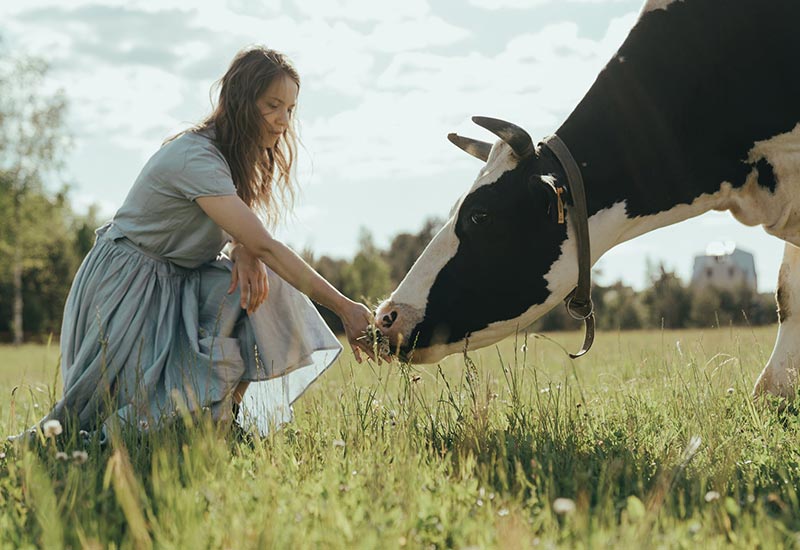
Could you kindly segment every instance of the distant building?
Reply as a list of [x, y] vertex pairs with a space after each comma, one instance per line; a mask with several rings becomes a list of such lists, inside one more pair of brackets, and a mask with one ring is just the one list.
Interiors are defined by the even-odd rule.
[[706, 256], [695, 256], [691, 284], [691, 288], [696, 289], [702, 289], [709, 286], [722, 289], [732, 289], [746, 287], [755, 292], [757, 291], [757, 277], [755, 267], [754, 256], [750, 253], [735, 247], [735, 243], [713, 243], [708, 246]]

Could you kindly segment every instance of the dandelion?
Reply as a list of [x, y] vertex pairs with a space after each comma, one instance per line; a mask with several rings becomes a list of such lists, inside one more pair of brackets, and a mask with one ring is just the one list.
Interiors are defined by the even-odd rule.
[[70, 458], [69, 457], [65, 452], [57, 452], [55, 456], [56, 459], [60, 461], [66, 461]]
[[57, 419], [53, 419], [44, 422], [42, 426], [43, 432], [46, 438], [54, 437], [62, 433], [63, 429], [61, 424]]
[[502, 508], [497, 512], [499, 517], [504, 517], [509, 515], [509, 510], [506, 508]]
[[84, 464], [88, 459], [88, 455], [89, 454], [84, 451], [76, 451], [78, 450], [72, 452], [72, 457], [75, 463], [80, 464]]
[[88, 438], [89, 436], [89, 432], [85, 430], [81, 430], [80, 429], [79, 434], [82, 438]]
[[6, 457], [6, 453], [4, 452], [0, 452], [0, 460], [5, 459]]
[[334, 439], [332, 443], [334, 448], [344, 448], [345, 446], [345, 441], [341, 439]]
[[540, 393], [548, 393], [550, 392], [550, 388], [548, 387], [549, 388], [544, 388], [540, 390]]
[[708, 491], [705, 495], [704, 499], [708, 503], [715, 501], [720, 499], [721, 496], [719, 492], [715, 491]]
[[726, 392], [728, 396], [732, 396], [735, 391], [733, 387], [729, 387]]
[[553, 501], [552, 508], [555, 513], [559, 515], [565, 515], [574, 512], [576, 508], [575, 503], [572, 499], [566, 498], [558, 498]]

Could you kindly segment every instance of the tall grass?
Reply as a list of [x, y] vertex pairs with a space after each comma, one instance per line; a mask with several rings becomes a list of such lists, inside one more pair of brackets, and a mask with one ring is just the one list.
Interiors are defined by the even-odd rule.
[[[0, 546], [183, 548], [487, 548], [795, 547], [800, 529], [798, 440], [800, 420], [791, 413], [751, 402], [751, 384], [770, 353], [775, 328], [603, 333], [589, 356], [573, 362], [562, 349], [578, 345], [581, 334], [544, 337], [519, 335], [496, 347], [449, 358], [437, 366], [359, 365], [345, 356], [296, 404], [296, 421], [251, 446], [237, 442], [206, 419], [187, 419], [157, 433], [115, 432], [108, 446], [67, 434], [37, 441], [31, 448], [7, 448], [0, 462]], [[33, 347], [21, 352], [0, 349], [0, 432], [18, 432], [41, 413], [52, 393], [54, 361], [45, 370], [31, 370], [47, 350]]]

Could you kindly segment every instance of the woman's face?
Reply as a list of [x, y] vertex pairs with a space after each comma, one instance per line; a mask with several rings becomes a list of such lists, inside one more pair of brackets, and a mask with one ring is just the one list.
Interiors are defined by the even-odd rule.
[[275, 78], [256, 103], [266, 123], [266, 132], [263, 145], [266, 149], [274, 147], [279, 139], [289, 127], [293, 111], [295, 107], [299, 90], [297, 84], [289, 76], [283, 75]]

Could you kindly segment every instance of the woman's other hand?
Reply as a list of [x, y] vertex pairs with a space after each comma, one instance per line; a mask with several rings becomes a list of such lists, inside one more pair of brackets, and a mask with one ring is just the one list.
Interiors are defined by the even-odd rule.
[[231, 255], [234, 263], [232, 273], [231, 284], [228, 290], [228, 294], [234, 293], [238, 284], [240, 288], [240, 306], [250, 314], [257, 310], [267, 299], [269, 292], [269, 285], [266, 266], [260, 259], [241, 244], [235, 247]]
[[364, 341], [362, 337], [365, 335], [369, 326], [374, 324], [374, 317], [372, 312], [363, 304], [347, 300], [346, 304], [338, 313], [344, 327], [347, 339], [357, 361], [361, 364], [362, 360], [361, 353], [365, 353], [369, 358], [375, 360], [374, 352]]

